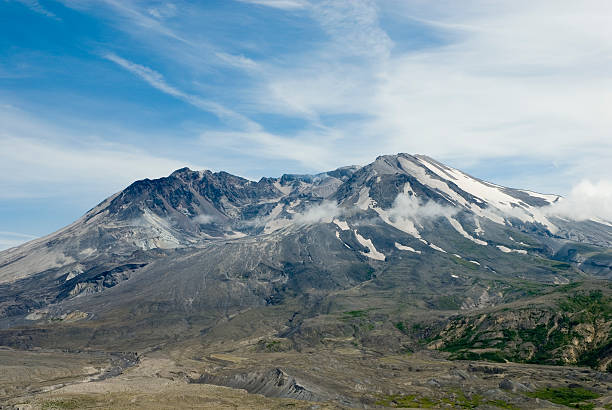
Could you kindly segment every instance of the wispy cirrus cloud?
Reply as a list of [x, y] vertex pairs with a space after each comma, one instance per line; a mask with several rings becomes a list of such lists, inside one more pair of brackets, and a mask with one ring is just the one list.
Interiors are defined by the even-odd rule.
[[21, 244], [37, 238], [37, 236], [28, 234], [18, 233], [19, 232], [0, 231], [0, 251], [21, 245]]
[[35, 236], [26, 238], [20, 235], [21, 236], [5, 235], [0, 232], [0, 251], [11, 248], [16, 247], [24, 243], [36, 238]]
[[166, 94], [179, 99], [199, 109], [212, 113], [222, 120], [234, 125], [238, 125], [246, 131], [256, 131], [260, 129], [260, 126], [246, 117], [213, 101], [207, 100], [198, 96], [184, 92], [175, 87], [168, 84], [162, 74], [148, 67], [131, 62], [113, 53], [108, 53], [103, 55], [104, 58], [115, 63], [136, 75], [155, 88]]
[[281, 9], [288, 10], [302, 9], [309, 6], [309, 2], [305, 0], [237, 0], [241, 2]]
[[14, 0], [17, 2], [22, 4], [27, 7], [31, 10], [35, 12], [57, 20], [60, 20], [58, 16], [40, 4], [40, 2], [36, 0]]
[[[398, 152], [422, 152], [472, 172], [481, 163], [521, 160], [529, 164], [515, 180], [507, 175], [499, 182], [544, 191], [568, 192], [570, 186], [583, 178], [612, 179], [612, 169], [607, 165], [612, 157], [612, 118], [608, 113], [612, 48], [611, 7], [608, 1], [588, 0], [580, 3], [564, 0], [551, 4], [521, 0], [494, 5], [483, 0], [425, 2], [397, 0], [242, 0], [226, 8], [178, 0], [169, 2], [62, 0], [65, 5], [99, 18], [128, 36], [135, 43], [104, 46], [113, 53], [109, 59], [171, 97], [223, 118], [228, 129], [214, 130], [194, 117], [180, 119], [193, 124], [192, 139], [211, 138], [203, 147], [216, 147], [228, 165], [239, 156], [268, 165], [271, 157], [293, 161], [295, 170], [319, 170], [352, 163], [365, 163], [378, 154]], [[160, 61], [172, 63], [172, 71], [162, 73], [133, 61]], [[143, 49], [156, 58], [140, 60]]]
[[[354, 2], [321, 2], [314, 6], [315, 19], [330, 36], [330, 42], [318, 52], [307, 53], [288, 67], [270, 67], [258, 94], [261, 109], [304, 119], [317, 126], [327, 117], [335, 121], [325, 124], [340, 135], [332, 149], [343, 152], [344, 147], [357, 144], [364, 149], [351, 151], [345, 163], [357, 162], [367, 152], [417, 152], [452, 161], [456, 166], [468, 166], [495, 158], [531, 161], [531, 169], [555, 164], [556, 170], [530, 187], [545, 191], [566, 190], [583, 176], [612, 179], [612, 168], [605, 166], [612, 157], [612, 144], [608, 130], [612, 128], [612, 118], [603, 109], [612, 91], [607, 72], [612, 69], [612, 32], [607, 22], [612, 13], [610, 3], [594, 1], [579, 4], [569, 1], [558, 2], [555, 7], [519, 1], [493, 8], [480, 1], [470, 1], [460, 7], [452, 2]], [[425, 34], [435, 39], [410, 48], [386, 32], [390, 26], [396, 31], [411, 29], [417, 36]], [[338, 47], [351, 55], [376, 58], [346, 59], [346, 53], [325, 52], [325, 47]], [[523, 187], [521, 180], [508, 178], [504, 182]], [[560, 177], [568, 183], [565, 187], [556, 179]], [[360, 28], [366, 38], [354, 33]]]
[[379, 8], [374, 0], [325, 0], [313, 4], [311, 11], [313, 17], [330, 36], [333, 42], [335, 53], [369, 56], [384, 60], [389, 56], [393, 43], [388, 34], [382, 28], [379, 23]]
[[231, 150], [237, 153], [244, 152], [246, 146], [250, 155], [267, 160], [290, 159], [298, 162], [307, 169], [328, 169], [334, 165], [336, 154], [331, 148], [335, 138], [334, 134], [301, 133], [289, 139], [286, 136], [264, 131], [248, 132], [238, 131], [234, 132], [220, 131], [205, 131], [200, 136], [200, 141], [202, 146], [214, 151]]
[[177, 15], [177, 6], [173, 3], [168, 2], [164, 3], [150, 7], [147, 10], [150, 15], [158, 19], [162, 19], [169, 18], [173, 17]]
[[0, 121], [3, 125], [0, 135], [0, 200], [12, 200], [20, 198], [44, 198], [48, 197], [65, 198], [75, 195], [81, 195], [102, 198], [122, 188], [137, 179], [166, 176], [174, 170], [187, 166], [197, 169], [202, 167], [181, 159], [175, 159], [148, 151], [144, 147], [109, 141], [82, 131], [75, 131], [50, 122], [13, 107], [0, 105]]
[[215, 52], [215, 56], [221, 61], [226, 63], [231, 66], [248, 70], [254, 70], [260, 67], [257, 63], [251, 59], [242, 55], [235, 55], [218, 51], [220, 52]]
[[136, 2], [132, 0], [58, 0], [67, 7], [82, 11], [104, 15], [104, 10], [111, 10], [110, 21], [126, 31], [143, 33], [143, 28], [149, 35], [152, 33], [177, 41], [184, 44], [193, 44], [189, 39], [181, 35], [171, 27], [163, 22], [164, 17], [174, 16], [177, 11], [176, 7], [159, 6], [149, 7], [143, 7], [141, 3]]
[[16, 232], [0, 231], [0, 236], [8, 236], [25, 239], [34, 239], [36, 236], [28, 234], [18, 233]]

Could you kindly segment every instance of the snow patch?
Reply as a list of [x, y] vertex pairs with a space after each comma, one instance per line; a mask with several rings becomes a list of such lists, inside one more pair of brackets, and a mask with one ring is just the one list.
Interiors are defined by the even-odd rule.
[[511, 236], [509, 236], [509, 238], [510, 240], [523, 246], [530, 246], [522, 242], [517, 241]]
[[355, 205], [360, 209], [362, 210], [366, 210], [371, 207], [375, 205], [375, 201], [370, 198], [369, 193], [369, 187], [365, 187], [361, 189], [359, 193], [359, 197]]
[[558, 195], [548, 194], [543, 194], [532, 191], [526, 190], [521, 190], [521, 192], [523, 192], [529, 195], [529, 196], [543, 199], [551, 203], [555, 202], [559, 197]]
[[505, 253], [510, 253], [512, 252], [522, 254], [527, 254], [527, 252], [528, 251], [524, 250], [511, 249], [505, 246], [501, 245], [497, 245], [497, 248], [501, 251]]
[[66, 281], [68, 281], [78, 276], [83, 272], [81, 271], [71, 271], [67, 276], [65, 280]]
[[480, 222], [478, 218], [474, 218], [475, 223], [476, 227], [475, 231], [476, 235], [481, 236], [483, 233], [484, 235], [484, 230], [482, 228], [480, 224]]
[[333, 222], [336, 225], [343, 231], [350, 230], [350, 228], [347, 222], [345, 221], [341, 221], [337, 219], [334, 219]]
[[374, 246], [371, 239], [367, 239], [362, 236], [355, 229], [354, 231], [355, 235], [359, 243], [363, 246], [369, 249], [369, 252], [359, 252], [363, 255], [373, 259], [383, 261], [386, 259], [385, 255], [378, 251]]
[[447, 253], [446, 251], [436, 245], [435, 245], [431, 243], [429, 243], [428, 246], [435, 250], [445, 253]]
[[601, 224], [611, 227], [612, 227], [612, 223], [607, 221], [600, 218], [594, 217], [596, 218], [591, 218], [590, 220], [595, 222]]
[[335, 231], [335, 235], [337, 239], [341, 241], [346, 248], [351, 249], [349, 245], [348, 245], [342, 240], [338, 231]]
[[468, 234], [457, 220], [451, 217], [447, 217], [448, 220], [455, 230], [459, 233], [464, 237], [477, 244], [484, 246], [488, 245], [488, 243], [487, 242], [480, 239], [477, 239]]
[[409, 251], [414, 253], [421, 254], [421, 251], [415, 250], [414, 248], [407, 246], [401, 244], [397, 242], [395, 242], [395, 247], [400, 250], [402, 250]]
[[411, 219], [404, 217], [400, 216], [396, 217], [391, 217], [388, 211], [382, 209], [377, 207], [372, 208], [377, 212], [379, 216], [385, 223], [418, 239], [421, 238], [420, 234], [414, 223]]
[[92, 248], [86, 248], [82, 250], [79, 253], [80, 256], [86, 257], [90, 256], [96, 252], [96, 249]]
[[[461, 190], [470, 194], [481, 203], [485, 203], [490, 206], [484, 209], [477, 206], [473, 206], [463, 199], [458, 199], [459, 194], [455, 192], [444, 181], [430, 182], [433, 178], [429, 176], [425, 180], [428, 185], [435, 187], [441, 186], [444, 191], [457, 202], [469, 208], [478, 215], [499, 223], [504, 224], [503, 219], [491, 212], [489, 208], [493, 207], [506, 214], [521, 220], [522, 222], [539, 223], [547, 227], [553, 234], [559, 229], [536, 207], [531, 207], [518, 198], [512, 196], [503, 191], [503, 187], [491, 183], [478, 180], [456, 169], [444, 166], [444, 171], [428, 158], [419, 156], [418, 162], [444, 180], [451, 178], [453, 183], [458, 186]], [[413, 164], [411, 168], [420, 168]], [[404, 159], [403, 165], [408, 161]]]
[[225, 234], [224, 237], [226, 239], [236, 239], [241, 238], [247, 236], [245, 233], [238, 231], [232, 231], [230, 232]]

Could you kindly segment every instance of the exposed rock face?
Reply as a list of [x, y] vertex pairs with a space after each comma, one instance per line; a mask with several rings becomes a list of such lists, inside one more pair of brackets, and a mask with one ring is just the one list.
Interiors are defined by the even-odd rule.
[[518, 393], [523, 392], [532, 391], [533, 389], [518, 382], [513, 381], [506, 378], [500, 382], [499, 386], [501, 389], [510, 391], [514, 393]]
[[[0, 343], [31, 346], [51, 340], [57, 328], [29, 329], [38, 326], [49, 326], [68, 317], [76, 322], [107, 320], [113, 323], [94, 335], [104, 341], [130, 337], [142, 344], [163, 342], [167, 332], [178, 338], [182, 332], [194, 332], [195, 321], [205, 334], [221, 322], [249, 310], [262, 308], [295, 309], [297, 317], [276, 333], [299, 348], [351, 337], [364, 345], [399, 351], [407, 348], [413, 312], [436, 316], [429, 322], [442, 323], [451, 315], [460, 313], [466, 317], [453, 320], [436, 343], [447, 350], [458, 339], [471, 344], [454, 352], [495, 359], [494, 351], [505, 352], [507, 360], [590, 363], [606, 368], [608, 319], [591, 319], [569, 312], [566, 316], [553, 308], [487, 313], [482, 320], [471, 313], [533, 298], [543, 288], [589, 277], [585, 272], [604, 278], [610, 277], [612, 228], [603, 221], [569, 222], [550, 217], [544, 209], [561, 197], [507, 188], [474, 178], [425, 156], [400, 154], [380, 157], [364, 167], [350, 166], [315, 175], [289, 175], [252, 181], [223, 172], [178, 170], [166, 178], [138, 181], [97, 205], [80, 219], [56, 233], [0, 253], [0, 330]], [[563, 343], [549, 346], [550, 356], [542, 357], [540, 342], [554, 343], [563, 334]], [[340, 308], [356, 314], [323, 321], [320, 317], [337, 313]], [[508, 340], [508, 349], [485, 345], [486, 340]], [[91, 331], [85, 325], [75, 330], [74, 341]], [[591, 348], [599, 348], [595, 362], [585, 356]], [[394, 312], [376, 315], [367, 309], [387, 309]], [[527, 340], [522, 331], [544, 339]], [[503, 332], [508, 328], [519, 332], [514, 337]], [[473, 338], [470, 332], [482, 333], [482, 340]], [[83, 312], [73, 318], [70, 312]]]
[[291, 398], [310, 401], [320, 401], [330, 399], [331, 395], [319, 387], [315, 386], [309, 386], [305, 383], [288, 374], [281, 369], [276, 368], [266, 371], [234, 374], [225, 376], [209, 375], [204, 375], [191, 382], [221, 385], [236, 388], [244, 389], [253, 394], [261, 394], [266, 396]]
[[[521, 244], [497, 233], [504, 226], [547, 236], [557, 233], [570, 238], [606, 246], [612, 243], [611, 227], [592, 221], [581, 225], [549, 220], [539, 209], [558, 200], [558, 196], [505, 188], [476, 179], [427, 157], [400, 154], [379, 157], [376, 161], [363, 167], [346, 167], [316, 175], [284, 175], [279, 178], [263, 178], [256, 183], [224, 172], [194, 171], [183, 168], [164, 178], [138, 181], [102, 202], [73, 224], [53, 234], [20, 247], [0, 253], [0, 282], [8, 282], [48, 270], [65, 273], [78, 268], [85, 269], [97, 266], [111, 256], [129, 259], [133, 252], [154, 249], [170, 249], [199, 246], [213, 240], [223, 240], [272, 232], [291, 225], [296, 216], [307, 212], [307, 223], [319, 222], [324, 219], [307, 211], [327, 200], [332, 206], [321, 211], [349, 216], [371, 217], [418, 239], [432, 229], [423, 221], [446, 216], [451, 228], [466, 239], [481, 245], [501, 245], [509, 251], [522, 252], [536, 244], [528, 241]], [[431, 212], [420, 215], [408, 215], [406, 207], [421, 205], [428, 202], [453, 208], [453, 212]], [[481, 228], [492, 223], [499, 225], [491, 229]]]
[[612, 353], [610, 333], [612, 329], [612, 299], [610, 289], [600, 290], [578, 290], [557, 296], [552, 306], [544, 300], [540, 300], [540, 305], [522, 306], [512, 309], [495, 310], [489, 313], [452, 319], [438, 335], [439, 340], [432, 347], [451, 352], [456, 358], [475, 359], [481, 358], [497, 361], [512, 361], [530, 363], [573, 364], [590, 365], [605, 371], [612, 361]]

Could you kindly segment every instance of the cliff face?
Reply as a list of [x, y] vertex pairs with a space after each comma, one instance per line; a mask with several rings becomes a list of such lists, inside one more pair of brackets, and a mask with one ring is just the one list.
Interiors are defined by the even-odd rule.
[[546, 364], [567, 364], [587, 365], [603, 370], [612, 369], [612, 299], [609, 287], [571, 289], [572, 285], [565, 286], [567, 293], [563, 291], [553, 293], [543, 298], [539, 298], [530, 303], [524, 301], [516, 305], [476, 315], [456, 317], [451, 319], [430, 346], [451, 353], [452, 358], [465, 359], [483, 359], [502, 362], [507, 361]]

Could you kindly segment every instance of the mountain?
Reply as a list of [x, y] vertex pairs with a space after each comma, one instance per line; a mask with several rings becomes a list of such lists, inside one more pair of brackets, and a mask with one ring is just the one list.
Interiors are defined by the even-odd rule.
[[[448, 359], [487, 360], [533, 364], [580, 364], [603, 370], [612, 367], [611, 329], [612, 223], [600, 220], [574, 221], [555, 216], [554, 207], [563, 197], [500, 186], [471, 176], [423, 155], [386, 155], [365, 166], [350, 166], [314, 175], [289, 175], [252, 181], [223, 172], [179, 170], [164, 178], [138, 181], [94, 207], [76, 222], [50, 235], [0, 253], [0, 344], [18, 349], [52, 349], [147, 352], [154, 348], [185, 352], [225, 344], [223, 351], [290, 357], [298, 353], [348, 349], [385, 355], [409, 352], [434, 352]], [[211, 359], [223, 374], [213, 374], [201, 363], [193, 382], [219, 384], [277, 396], [356, 403], [355, 390], [344, 384], [331, 388], [300, 364], [288, 372], [276, 367], [263, 368], [258, 358], [246, 367]], [[281, 382], [290, 386], [279, 390], [272, 387]]]

